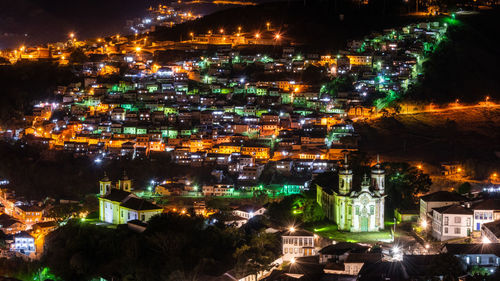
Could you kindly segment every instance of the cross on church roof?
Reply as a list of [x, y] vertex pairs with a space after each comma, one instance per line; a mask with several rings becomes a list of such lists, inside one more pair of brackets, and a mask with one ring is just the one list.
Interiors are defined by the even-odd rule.
[[364, 186], [368, 186], [369, 184], [369, 180], [367, 175], [365, 172], [363, 179], [362, 185]]

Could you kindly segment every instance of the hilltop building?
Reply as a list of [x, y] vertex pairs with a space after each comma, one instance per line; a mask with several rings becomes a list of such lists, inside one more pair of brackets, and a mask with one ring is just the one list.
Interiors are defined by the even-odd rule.
[[140, 198], [131, 192], [132, 181], [124, 173], [121, 179], [114, 186], [111, 181], [105, 174], [105, 177], [99, 181], [100, 190], [99, 203], [99, 217], [101, 221], [113, 224], [124, 224], [132, 220], [138, 220], [142, 222], [147, 222], [152, 216], [162, 213], [163, 208], [151, 203], [148, 201]]
[[359, 190], [353, 190], [353, 174], [347, 163], [347, 158], [344, 163], [339, 172], [339, 177], [338, 190], [317, 186], [317, 202], [323, 209], [327, 217], [338, 225], [338, 229], [354, 232], [371, 232], [378, 231], [384, 228], [384, 208], [386, 195], [384, 194], [385, 184], [385, 172], [381, 167], [379, 162], [371, 169], [371, 182], [365, 174]]

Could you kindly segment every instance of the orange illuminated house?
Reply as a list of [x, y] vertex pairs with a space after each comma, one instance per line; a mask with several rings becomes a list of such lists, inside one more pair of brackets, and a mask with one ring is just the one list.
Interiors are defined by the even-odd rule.
[[189, 146], [190, 152], [206, 151], [210, 149], [213, 145], [213, 141], [209, 139], [192, 139], [190, 140], [189, 141]]
[[165, 151], [165, 143], [164, 143], [161, 141], [150, 141], [149, 144], [149, 150], [152, 151], [156, 151], [158, 152]]
[[211, 153], [227, 154], [238, 153], [242, 151], [242, 150], [241, 146], [237, 144], [228, 143], [226, 144], [221, 144], [215, 147], [211, 150]]
[[269, 159], [270, 157], [270, 149], [269, 147], [261, 146], [244, 146], [242, 147], [241, 148], [241, 154], [244, 155], [248, 155], [254, 157], [252, 158], [261, 159]]
[[28, 225], [37, 223], [42, 221], [42, 213], [43, 209], [41, 207], [37, 206], [33, 206], [21, 205], [23, 206], [19, 206], [15, 207], [14, 212], [14, 217], [19, 220], [23, 223]]

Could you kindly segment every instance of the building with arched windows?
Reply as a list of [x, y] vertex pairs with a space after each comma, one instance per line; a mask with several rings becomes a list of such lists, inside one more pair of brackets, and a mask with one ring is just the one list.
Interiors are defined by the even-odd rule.
[[376, 165], [372, 167], [370, 179], [366, 174], [364, 177], [359, 188], [353, 188], [353, 174], [346, 161], [339, 170], [339, 177], [338, 186], [322, 187], [317, 185], [317, 201], [324, 211], [326, 216], [337, 224], [339, 230], [355, 232], [371, 232], [378, 231], [384, 228], [385, 184], [385, 172], [381, 167], [378, 161]]

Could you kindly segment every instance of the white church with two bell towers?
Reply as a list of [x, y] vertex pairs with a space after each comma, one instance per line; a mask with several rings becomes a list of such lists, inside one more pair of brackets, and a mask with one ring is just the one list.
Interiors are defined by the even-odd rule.
[[385, 172], [381, 167], [377, 158], [377, 164], [372, 167], [370, 179], [365, 173], [359, 189], [354, 190], [353, 185], [353, 173], [347, 164], [347, 158], [339, 170], [339, 174], [338, 191], [333, 188], [317, 186], [317, 202], [323, 209], [327, 218], [334, 221], [337, 225], [339, 230], [355, 232], [374, 232], [382, 230], [384, 228], [385, 184]]

